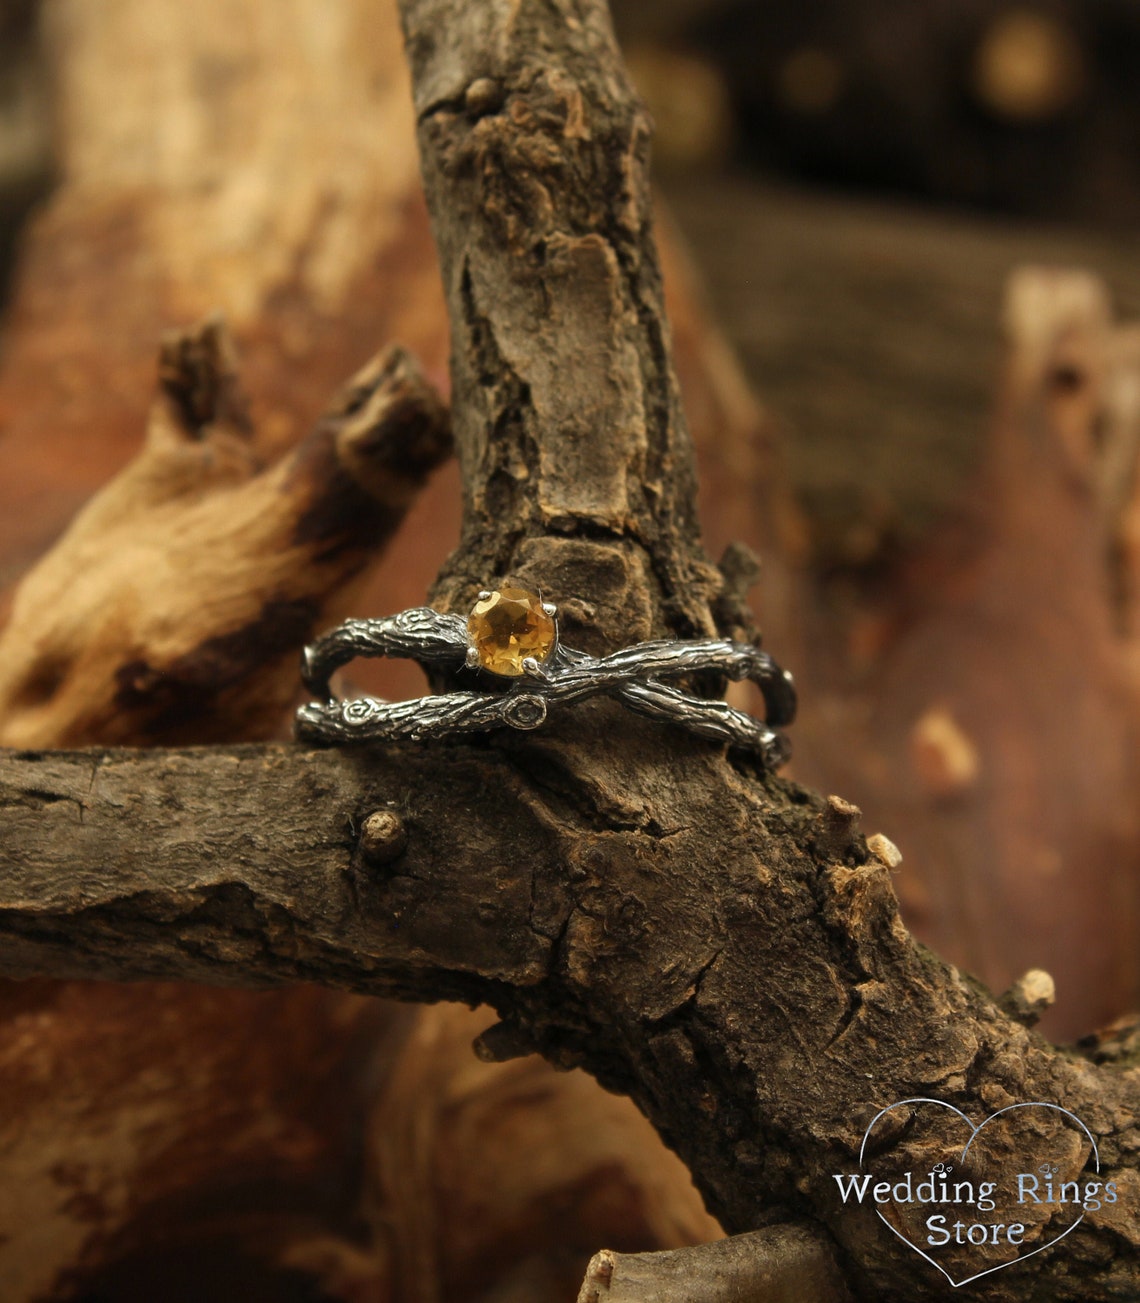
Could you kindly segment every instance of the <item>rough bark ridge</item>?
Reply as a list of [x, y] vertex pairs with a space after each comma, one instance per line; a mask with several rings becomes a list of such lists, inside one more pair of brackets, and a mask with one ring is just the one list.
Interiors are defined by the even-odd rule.
[[[207, 752], [12, 754], [0, 770], [5, 822], [4, 971], [130, 977], [165, 975], [244, 984], [315, 980], [418, 999], [488, 1000], [504, 1020], [481, 1041], [490, 1058], [535, 1048], [632, 1096], [691, 1168], [713, 1211], [735, 1232], [799, 1221], [828, 1238], [857, 1297], [888, 1300], [943, 1296], [946, 1282], [863, 1206], [841, 1202], [832, 1173], [853, 1171], [865, 1128], [880, 1108], [917, 1095], [948, 1101], [977, 1121], [1008, 1103], [1046, 1099], [1078, 1113], [1098, 1140], [1102, 1176], [1118, 1182], [1119, 1202], [1087, 1213], [1062, 1246], [974, 1282], [979, 1299], [1133, 1298], [1140, 1251], [1136, 1053], [1100, 1051], [1101, 1065], [1056, 1050], [1000, 1010], [987, 994], [914, 944], [900, 923], [887, 865], [867, 848], [853, 807], [807, 793], [685, 737], [630, 720], [615, 704], [589, 704], [568, 727], [524, 738], [365, 756], [258, 749]], [[648, 228], [644, 122], [624, 82], [602, 5], [590, 0], [444, 5], [437, 0], [404, 0], [421, 142], [453, 328], [454, 417], [468, 500], [464, 539], [436, 594], [460, 608], [473, 590], [508, 572], [563, 605], [567, 641], [595, 650], [664, 630], [731, 629], [742, 614], [698, 549], [687, 441], [677, 404]], [[959, 1151], [964, 1140], [951, 1124], [937, 1119], [880, 1135], [878, 1157], [905, 1171]], [[1063, 1128], [1042, 1124], [998, 1142], [992, 1157], [1009, 1170], [1030, 1138], [1035, 1161], [1084, 1162]], [[356, 833], [375, 810], [395, 811], [405, 834], [376, 843]], [[1026, 1243], [1044, 1243], [1062, 1227], [1034, 1220]]]
[[687, 635], [711, 629], [708, 601], [717, 581], [699, 546], [691, 449], [670, 361], [659, 271], [649, 227], [648, 158], [650, 125], [616, 58], [606, 15], [598, 6], [455, 5], [439, 2], [403, 8], [426, 189], [439, 253], [453, 334], [451, 358], [456, 437], [465, 489], [465, 519], [460, 548], [436, 588], [436, 599], [461, 608], [489, 577], [514, 572], [564, 600], [586, 596], [592, 610], [571, 607], [564, 616], [568, 638], [610, 647], [666, 629]]

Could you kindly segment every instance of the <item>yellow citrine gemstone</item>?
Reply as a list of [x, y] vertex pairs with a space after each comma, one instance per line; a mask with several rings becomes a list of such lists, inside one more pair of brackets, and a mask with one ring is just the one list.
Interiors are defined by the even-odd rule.
[[552, 653], [557, 640], [555, 619], [545, 610], [538, 596], [521, 588], [506, 586], [477, 601], [470, 614], [467, 626], [471, 645], [476, 649], [481, 667], [500, 676], [518, 676], [524, 673], [522, 661], [529, 657], [541, 663]]

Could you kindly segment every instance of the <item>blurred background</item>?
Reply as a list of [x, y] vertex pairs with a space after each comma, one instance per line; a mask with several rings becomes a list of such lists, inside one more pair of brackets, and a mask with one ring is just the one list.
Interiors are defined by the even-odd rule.
[[[1140, 7], [1130, 0], [786, 0], [614, 0], [614, 18], [634, 81], [655, 117], [661, 239], [679, 371], [701, 466], [704, 531], [713, 556], [741, 540], [762, 560], [755, 602], [766, 644], [801, 684], [793, 776], [860, 804], [866, 832], [883, 832], [902, 852], [895, 879], [906, 920], [919, 937], [1001, 993], [1029, 969], [1047, 969], [1056, 987], [1042, 1030], [1097, 1052], [1094, 1031], [1140, 1006], [1140, 327]], [[343, 380], [389, 339], [407, 344], [446, 389], [446, 324], [418, 181], [405, 76], [391, 0], [202, 0], [4, 0], [0, 16], [0, 620], [18, 582], [86, 500], [131, 460], [143, 438], [159, 333], [222, 308], [238, 343], [261, 455], [270, 461], [299, 442]], [[588, 1248], [683, 1243], [716, 1230], [698, 1208], [636, 1138], [622, 1141], [620, 1193], [575, 1221], [555, 1173], [478, 1261], [391, 1211], [398, 1181], [384, 1187], [382, 1222], [420, 1253], [384, 1260], [321, 1239], [340, 1212], [269, 1250], [241, 1248], [244, 1298], [257, 1298], [265, 1260], [278, 1263], [265, 1297], [533, 1298], [536, 1278], [572, 1281]], [[169, 1261], [155, 1249], [190, 1196], [147, 1185], [179, 1163], [155, 1137], [145, 1179], [114, 1149], [99, 1160], [145, 1197], [148, 1221], [104, 1212], [51, 1258], [52, 1270], [72, 1270], [80, 1242], [100, 1265], [76, 1297], [144, 1298]], [[308, 997], [297, 1017], [313, 1034], [383, 1045], [408, 1110], [470, 1067], [471, 1025], [456, 1012], [377, 1017], [370, 1002]], [[440, 471], [353, 601], [356, 615], [418, 604], [458, 534], [458, 481], [453, 465]], [[39, 1034], [57, 1047], [59, 1082], [75, 1063], [75, 1026], [131, 1025], [139, 1010], [109, 988]], [[177, 1097], [180, 1056], [224, 1036], [235, 1009], [200, 1016], [194, 992], [168, 996], [193, 1034], [152, 1048], [170, 1070], [162, 1099]], [[609, 1160], [580, 1141], [599, 1104], [573, 1098], [579, 1129], [550, 1142], [582, 1181]], [[199, 1096], [170, 1113], [169, 1132], [185, 1138], [221, 1095], [243, 1089], [220, 1063]], [[260, 1037], [266, 1009], [252, 996], [238, 1019], [268, 1082], [297, 1071]], [[327, 1083], [313, 1061], [297, 1123], [323, 1154]], [[423, 690], [414, 670], [371, 665], [352, 669], [355, 686], [398, 696]], [[192, 1242], [195, 1270], [237, 1280], [230, 1231]], [[7, 1297], [34, 1297], [27, 1237], [13, 1231]], [[352, 1042], [360, 1088], [362, 1116], [376, 1114], [376, 1061]], [[530, 1100], [563, 1089], [512, 1077], [494, 1087]], [[450, 1214], [474, 1196], [453, 1163], [446, 1172]], [[557, 1249], [541, 1244], [539, 1207], [561, 1209]], [[430, 1203], [444, 1178], [421, 1153], [417, 1177]], [[437, 1293], [400, 1293], [431, 1259]], [[431, 1125], [452, 1144], [460, 1126], [442, 1104]], [[489, 1262], [521, 1261], [511, 1294]], [[297, 1144], [273, 1155], [274, 1171], [295, 1173]], [[103, 1109], [118, 1119], [129, 1106], [105, 1086]], [[590, 1133], [627, 1136], [627, 1115]], [[53, 1209], [77, 1193], [43, 1194]]]

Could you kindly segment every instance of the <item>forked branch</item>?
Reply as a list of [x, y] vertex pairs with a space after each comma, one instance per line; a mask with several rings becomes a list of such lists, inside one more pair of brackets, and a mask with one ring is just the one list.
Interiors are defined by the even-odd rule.
[[[732, 1232], [788, 1224], [839, 1262], [855, 1297], [890, 1301], [942, 1296], [945, 1280], [866, 1204], [841, 1199], [834, 1174], [854, 1171], [866, 1129], [880, 1109], [917, 1096], [945, 1101], [976, 1122], [1012, 1102], [1048, 1100], [1077, 1114], [1096, 1136], [1102, 1177], [1117, 1183], [1118, 1202], [1088, 1211], [1063, 1243], [973, 1283], [975, 1298], [1024, 1301], [1129, 1298], [1140, 1268], [1140, 1080], [1130, 1057], [1099, 1066], [1053, 1047], [997, 1006], [987, 993], [914, 943], [900, 921], [888, 866], [866, 843], [854, 807], [800, 790], [744, 758], [601, 701], [584, 702], [549, 729], [434, 746], [392, 745], [375, 754], [274, 749], [152, 753], [7, 754], [0, 765], [5, 838], [0, 910], [5, 971], [254, 983], [314, 980], [413, 999], [487, 1000], [504, 1021], [484, 1038], [485, 1052], [536, 1050], [632, 1096], [690, 1168], [709, 1205]], [[690, 450], [677, 399], [652, 241], [646, 175], [648, 124], [625, 80], [602, 0], [403, 0], [424, 167], [452, 323], [453, 416], [466, 493], [463, 540], [435, 590], [436, 606], [461, 612], [478, 589], [509, 575], [559, 604], [568, 641], [597, 655], [660, 634], [739, 637], [746, 619], [699, 548]], [[876, 1161], [916, 1170], [964, 1144], [949, 1113], [876, 1132]], [[1047, 1159], [1082, 1162], [1063, 1127], [1041, 1124], [1034, 1135]], [[1025, 1248], [1056, 1239], [1061, 1224], [1048, 1212], [1028, 1220]], [[1009, 1134], [990, 1157], [1009, 1171], [1025, 1135]]]

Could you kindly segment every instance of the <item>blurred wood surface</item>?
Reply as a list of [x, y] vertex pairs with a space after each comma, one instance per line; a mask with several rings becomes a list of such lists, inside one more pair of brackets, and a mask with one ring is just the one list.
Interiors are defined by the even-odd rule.
[[859, 567], [917, 543], [961, 499], [980, 460], [1001, 374], [1004, 282], [1015, 266], [1035, 264], [1089, 269], [1103, 278], [1121, 318], [1140, 318], [1140, 246], [1129, 236], [994, 218], [762, 183], [746, 176], [671, 177], [665, 191], [678, 226], [689, 242], [717, 318], [735, 347], [751, 383], [780, 422], [789, 473], [808, 514], [816, 568]]
[[1000, 991], [1028, 967], [1046, 967], [1057, 980], [1057, 1005], [1042, 1024], [1053, 1035], [1074, 1036], [1140, 1003], [1140, 765], [1140, 682], [1136, 617], [1136, 387], [1140, 382], [1133, 319], [1140, 316], [1140, 254], [1134, 241], [769, 188], [738, 180], [670, 188], [675, 214], [699, 253], [711, 297], [752, 378], [782, 422], [787, 465], [804, 505], [812, 564], [795, 663], [804, 705], [796, 732], [796, 772], [804, 781], [848, 795], [904, 852], [897, 884], [909, 924], [947, 956]]

